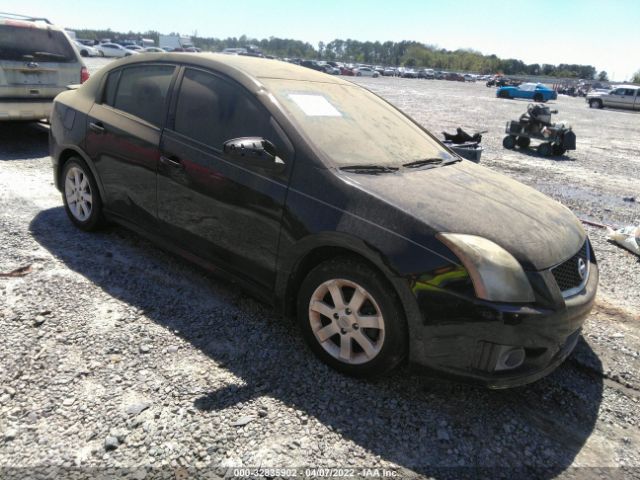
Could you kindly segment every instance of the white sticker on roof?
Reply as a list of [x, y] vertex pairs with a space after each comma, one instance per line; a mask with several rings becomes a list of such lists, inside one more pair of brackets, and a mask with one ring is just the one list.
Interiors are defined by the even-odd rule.
[[296, 94], [288, 94], [289, 98], [308, 116], [324, 116], [339, 117], [343, 115], [322, 95]]

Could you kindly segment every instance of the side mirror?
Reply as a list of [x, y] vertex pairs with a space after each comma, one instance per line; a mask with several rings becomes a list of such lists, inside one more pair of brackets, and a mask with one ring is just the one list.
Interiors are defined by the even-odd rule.
[[277, 156], [276, 148], [271, 142], [260, 137], [242, 137], [226, 141], [223, 145], [223, 152], [228, 158], [239, 162], [248, 166], [276, 170], [282, 170], [285, 165], [283, 160]]
[[558, 110], [550, 110], [550, 113], [553, 114], [558, 114]]

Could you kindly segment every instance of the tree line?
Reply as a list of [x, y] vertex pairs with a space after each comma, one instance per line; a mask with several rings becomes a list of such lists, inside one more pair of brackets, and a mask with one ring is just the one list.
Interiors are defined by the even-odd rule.
[[[502, 59], [494, 55], [486, 55], [471, 49], [448, 50], [431, 45], [426, 45], [415, 41], [381, 42], [336, 39], [327, 43], [321, 42], [316, 46], [299, 40], [270, 37], [266, 39], [256, 39], [245, 36], [227, 38], [223, 39], [197, 36], [197, 31], [192, 37], [195, 46], [208, 51], [221, 51], [225, 48], [236, 48], [251, 45], [260, 48], [265, 55], [283, 58], [300, 58], [362, 63], [375, 65], [415, 67], [424, 67], [445, 70], [465, 71], [485, 74], [502, 73], [506, 75], [539, 75], [568, 78], [592, 79], [596, 77], [596, 69], [590, 65], [568, 64], [527, 64], [517, 59]], [[95, 30], [77, 29], [76, 34], [79, 38], [94, 39], [109, 38], [113, 40], [124, 39], [150, 38], [158, 42], [159, 32], [154, 31], [121, 33], [110, 30]], [[600, 72], [597, 78], [606, 79], [606, 72]]]

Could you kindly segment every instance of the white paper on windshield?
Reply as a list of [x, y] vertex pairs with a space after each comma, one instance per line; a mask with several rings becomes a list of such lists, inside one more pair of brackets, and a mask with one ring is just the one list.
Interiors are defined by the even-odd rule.
[[296, 94], [288, 94], [289, 98], [308, 116], [324, 116], [339, 117], [343, 115], [332, 105], [329, 102], [324, 96], [318, 95]]

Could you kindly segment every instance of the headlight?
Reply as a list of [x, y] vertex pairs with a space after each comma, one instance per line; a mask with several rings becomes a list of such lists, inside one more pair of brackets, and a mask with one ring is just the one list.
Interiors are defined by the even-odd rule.
[[472, 280], [477, 297], [485, 300], [503, 302], [533, 302], [535, 298], [532, 288], [522, 268], [516, 259], [500, 246], [489, 240], [478, 236], [462, 234], [440, 233], [436, 237], [450, 248], [459, 259], [467, 270]]

